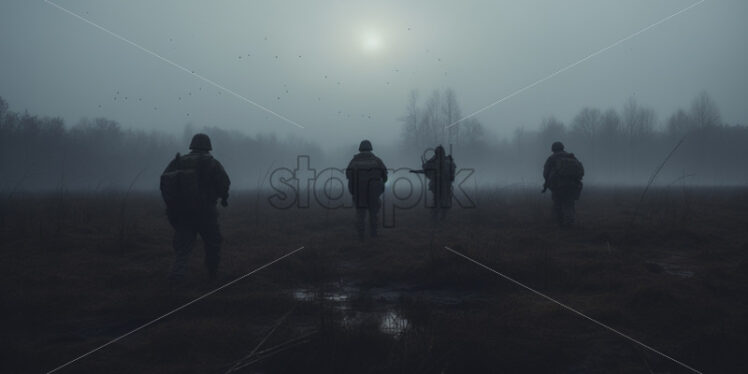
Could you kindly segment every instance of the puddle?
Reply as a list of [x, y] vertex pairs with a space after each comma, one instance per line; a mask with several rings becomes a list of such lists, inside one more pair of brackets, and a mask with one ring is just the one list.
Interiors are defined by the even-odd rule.
[[[378, 330], [383, 333], [397, 338], [410, 326], [410, 322], [397, 311], [397, 304], [401, 297], [401, 292], [397, 290], [380, 288], [363, 290], [355, 287], [339, 287], [329, 286], [330, 290], [323, 291], [307, 288], [299, 288], [292, 291], [292, 296], [295, 300], [305, 302], [324, 301], [332, 304], [333, 308], [343, 313], [340, 322], [341, 326], [348, 329], [357, 328], [367, 324], [378, 326]], [[362, 297], [374, 300], [374, 305], [362, 311], [354, 302]]]
[[695, 273], [693, 271], [680, 269], [678, 268], [673, 268], [667, 269], [669, 268], [665, 267], [665, 272], [671, 275], [674, 275], [683, 278], [691, 278], [693, 277]]
[[692, 278], [695, 274], [695, 272], [690, 270], [685, 269], [680, 266], [664, 262], [651, 262], [659, 266], [660, 266], [663, 271], [667, 274], [675, 276], [682, 278]]
[[298, 289], [293, 291], [293, 298], [298, 301], [311, 301], [315, 299], [315, 294], [309, 290], [303, 289]]
[[384, 333], [397, 336], [401, 335], [408, 327], [409, 321], [398, 313], [392, 310], [390, 310], [383, 315], [380, 322], [379, 329]]
[[379, 331], [383, 333], [397, 338], [403, 334], [410, 326], [410, 322], [399, 313], [393, 309], [387, 309], [384, 313], [366, 312], [359, 311], [346, 313], [341, 320], [340, 325], [347, 329], [353, 329], [358, 328], [367, 323], [376, 324]]
[[295, 300], [302, 301], [312, 301], [320, 299], [320, 298], [331, 302], [345, 302], [349, 300], [350, 295], [345, 292], [318, 292], [313, 290], [300, 288], [293, 291], [293, 296]]

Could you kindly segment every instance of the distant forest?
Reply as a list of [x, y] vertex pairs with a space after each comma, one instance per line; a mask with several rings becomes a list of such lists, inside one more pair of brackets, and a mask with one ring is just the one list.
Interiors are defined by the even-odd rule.
[[[423, 101], [415, 91], [408, 98], [403, 117], [400, 143], [378, 148], [378, 153], [390, 167], [418, 167], [422, 150], [441, 144], [452, 149], [458, 167], [476, 169], [474, 184], [500, 186], [540, 183], [540, 169], [553, 141], [560, 140], [584, 162], [587, 172], [586, 183], [638, 185], [644, 184], [675, 147], [682, 142], [658, 176], [657, 185], [696, 184], [732, 185], [748, 183], [748, 127], [723, 123], [716, 103], [705, 93], [698, 94], [687, 109], [677, 111], [662, 121], [653, 109], [629, 99], [620, 110], [583, 107], [568, 124], [554, 117], [544, 119], [537, 130], [517, 128], [512, 137], [500, 139], [474, 117], [459, 121], [462, 115], [455, 92], [447, 88], [445, 92], [436, 91]], [[158, 176], [177, 151], [185, 151], [192, 135], [199, 131], [210, 134], [215, 149], [214, 154], [229, 171], [235, 188], [250, 189], [267, 186], [266, 175], [274, 167], [294, 168], [296, 155], [310, 155], [315, 168], [344, 167], [349, 156], [300, 139], [278, 139], [272, 135], [250, 135], [218, 128], [185, 128], [182, 137], [154, 131], [123, 129], [117, 122], [103, 118], [82, 119], [70, 127], [60, 118], [41, 117], [9, 110], [8, 103], [0, 97], [0, 191], [6, 194], [27, 190], [49, 191], [62, 189], [100, 191], [129, 189], [152, 190], [158, 188]]]
[[8, 110], [8, 104], [0, 96], [0, 191], [7, 193], [28, 190], [56, 191], [61, 189], [72, 190], [106, 191], [127, 189], [150, 190], [158, 188], [160, 174], [177, 152], [186, 153], [192, 135], [197, 132], [204, 132], [210, 135], [214, 149], [213, 155], [221, 161], [230, 174], [233, 187], [249, 189], [261, 186], [263, 177], [271, 167], [295, 165], [295, 155], [300, 154], [310, 155], [314, 159], [320, 159], [323, 153], [318, 146], [299, 139], [278, 139], [272, 135], [251, 136], [235, 131], [229, 131], [214, 127], [194, 129], [190, 126], [186, 126], [181, 137], [154, 131], [123, 129], [117, 122], [104, 118], [82, 119], [73, 126], [67, 126], [61, 118], [38, 117], [25, 112], [19, 113]]
[[[687, 109], [678, 110], [663, 121], [659, 119], [654, 109], [641, 104], [631, 97], [620, 110], [583, 107], [568, 124], [554, 117], [545, 118], [537, 129], [516, 128], [512, 137], [499, 139], [475, 118], [464, 119], [454, 92], [449, 88], [445, 92], [436, 91], [421, 102], [417, 93], [412, 91], [403, 118], [403, 149], [421, 149], [438, 144], [452, 144], [458, 166], [476, 169], [477, 183], [504, 186], [529, 183], [536, 184], [541, 180], [540, 171], [554, 141], [563, 141], [568, 151], [576, 154], [585, 165], [587, 182], [604, 185], [644, 185], [675, 148], [675, 151], [657, 176], [657, 185], [731, 185], [748, 183], [748, 126], [723, 123], [716, 104], [705, 91], [698, 94]], [[410, 158], [417, 157], [413, 151], [409, 153]]]

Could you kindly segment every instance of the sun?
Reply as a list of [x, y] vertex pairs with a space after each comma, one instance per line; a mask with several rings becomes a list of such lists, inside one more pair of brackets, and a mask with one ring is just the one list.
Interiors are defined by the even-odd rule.
[[374, 53], [379, 51], [382, 47], [382, 40], [381, 35], [375, 32], [370, 31], [363, 34], [361, 41], [361, 45], [363, 50], [368, 53]]

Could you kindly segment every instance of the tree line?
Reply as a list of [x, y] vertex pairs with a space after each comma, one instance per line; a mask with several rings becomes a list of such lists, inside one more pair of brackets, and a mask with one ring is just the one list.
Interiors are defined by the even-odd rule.
[[[748, 155], [748, 127], [724, 123], [715, 102], [704, 92], [697, 95], [686, 109], [679, 109], [662, 121], [653, 109], [630, 98], [621, 108], [602, 109], [585, 107], [566, 123], [555, 117], [544, 118], [536, 129], [518, 127], [510, 137], [500, 138], [490, 128], [508, 124], [483, 124], [475, 118], [464, 119], [455, 90], [434, 91], [423, 101], [415, 91], [409, 95], [403, 116], [399, 119], [403, 128], [398, 142], [377, 147], [390, 167], [418, 167], [423, 150], [442, 144], [453, 152], [458, 167], [475, 169], [475, 184], [503, 186], [526, 183], [532, 186], [540, 182], [543, 162], [550, 152], [550, 144], [559, 139], [585, 163], [587, 183], [615, 185], [643, 185], [672, 150], [682, 141], [658, 177], [658, 184], [712, 184], [723, 185], [748, 183], [748, 169], [744, 165]], [[213, 153], [230, 172], [234, 187], [248, 189], [267, 186], [264, 177], [274, 168], [296, 166], [296, 155], [309, 155], [316, 165], [343, 166], [350, 156], [334, 149], [323, 149], [317, 144], [294, 138], [278, 139], [273, 135], [251, 135], [217, 128], [196, 128], [186, 126], [181, 136], [155, 131], [124, 129], [119, 123], [105, 118], [82, 119], [70, 127], [60, 118], [39, 116], [10, 110], [7, 102], [0, 97], [0, 191], [77, 189], [86, 190], [134, 189], [153, 190], [157, 188], [160, 173], [177, 151], [184, 151], [193, 133], [201, 131], [211, 136], [215, 149]]]
[[161, 172], [178, 151], [185, 152], [194, 132], [205, 132], [211, 137], [215, 155], [231, 173], [232, 183], [239, 188], [252, 188], [262, 184], [263, 177], [271, 165], [295, 165], [295, 154], [307, 154], [320, 158], [323, 152], [314, 144], [296, 138], [278, 139], [273, 135], [262, 135], [250, 136], [237, 131], [230, 131], [214, 127], [200, 128], [186, 126], [181, 136], [154, 131], [123, 129], [119, 123], [105, 118], [83, 119], [68, 127], [61, 118], [36, 116], [25, 112], [21, 113], [10, 110], [7, 102], [0, 97], [0, 187], [0, 191], [7, 193], [26, 190], [42, 191], [73, 190], [92, 190], [99, 191], [128, 189], [145, 190], [157, 189]]
[[748, 128], [742, 125], [723, 123], [717, 105], [706, 92], [699, 93], [692, 101], [687, 109], [679, 109], [664, 120], [660, 120], [653, 108], [640, 104], [633, 97], [624, 103], [621, 109], [611, 108], [604, 110], [585, 106], [567, 123], [555, 117], [544, 118], [536, 129], [516, 128], [512, 136], [504, 139], [491, 135], [490, 126], [485, 126], [475, 118], [460, 120], [462, 115], [454, 91], [449, 88], [443, 92], [435, 91], [422, 102], [415, 91], [410, 94], [402, 119], [401, 149], [411, 158], [416, 156], [412, 149], [419, 150], [439, 144], [452, 145], [458, 165], [476, 169], [479, 182], [503, 185], [519, 182], [536, 183], [540, 178], [540, 170], [553, 142], [561, 141], [584, 162], [587, 173], [585, 180], [596, 184], [635, 185], [644, 184], [673, 149], [677, 148], [658, 177], [661, 184], [685, 183], [727, 185], [748, 183], [748, 172], [744, 160], [748, 159]]

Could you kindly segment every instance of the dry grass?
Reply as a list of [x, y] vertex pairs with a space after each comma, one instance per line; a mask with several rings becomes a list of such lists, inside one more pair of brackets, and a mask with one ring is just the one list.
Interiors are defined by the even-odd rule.
[[[526, 291], [442, 249], [445, 244], [705, 372], [747, 372], [745, 353], [748, 346], [748, 194], [744, 189], [671, 188], [650, 190], [630, 230], [626, 229], [638, 202], [640, 189], [588, 189], [578, 207], [580, 229], [560, 232], [549, 220], [550, 201], [536, 191], [508, 190], [479, 192], [477, 209], [452, 211], [447, 222], [435, 229], [424, 208], [398, 212], [396, 228], [383, 230], [379, 239], [362, 243], [355, 239], [350, 210], [296, 209], [276, 210], [258, 202], [255, 193], [239, 194], [221, 217], [225, 241], [222, 264], [223, 281], [229, 280], [303, 245], [306, 249], [225, 290], [111, 346], [67, 368], [64, 372], [222, 372], [254, 348], [277, 318], [298, 305], [286, 323], [267, 342], [268, 347], [313, 329], [318, 332], [310, 343], [285, 351], [246, 369], [273, 372], [687, 372], [681, 368]], [[2, 330], [0, 371], [18, 373], [47, 371], [205, 292], [213, 287], [205, 281], [200, 245], [194, 251], [191, 276], [185, 286], [173, 289], [165, 280], [171, 260], [171, 229], [163, 216], [159, 196], [132, 193], [123, 214], [120, 209], [123, 196], [60, 194], [53, 196], [18, 195], [3, 202], [0, 212]], [[377, 321], [367, 317], [350, 326], [339, 321], [352, 312], [377, 313], [395, 309], [409, 324], [397, 339], [380, 331]], [[320, 295], [304, 302], [293, 298], [293, 290], [301, 287], [321, 291], [348, 290], [346, 309]]]

